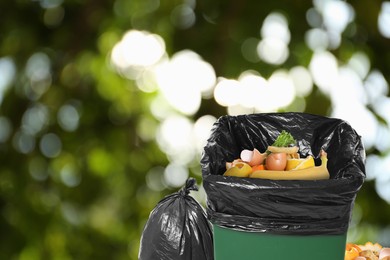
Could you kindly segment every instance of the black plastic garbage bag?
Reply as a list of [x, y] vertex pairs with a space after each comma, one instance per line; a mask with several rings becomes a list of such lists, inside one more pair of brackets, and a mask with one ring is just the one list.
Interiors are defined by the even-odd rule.
[[[342, 120], [303, 113], [266, 113], [237, 116], [223, 116], [214, 124], [211, 135], [205, 148], [201, 160], [203, 183], [207, 196], [207, 210], [209, 219], [213, 224], [238, 230], [279, 234], [296, 234], [300, 235], [323, 234], [345, 234], [348, 228], [354, 202], [358, 191], [364, 182], [365, 174], [365, 151], [360, 137], [348, 123]], [[311, 155], [318, 161], [321, 149], [325, 150], [328, 155], [328, 169], [331, 176], [329, 180], [302, 181], [296, 180], [276, 180], [256, 179], [222, 176], [226, 169], [225, 163], [238, 158], [242, 150], [256, 148], [262, 152], [266, 150], [267, 146], [273, 143], [282, 130], [290, 132], [298, 142], [300, 157]]]
[[189, 178], [183, 188], [178, 192], [172, 194], [162, 199], [152, 211], [146, 224], [141, 238], [139, 256], [139, 260], [174, 260], [178, 259], [187, 260], [210, 260], [214, 259], [213, 246], [213, 238], [212, 227], [206, 216], [205, 212], [201, 205], [192, 197], [188, 194], [192, 190], [198, 190], [195, 179]]

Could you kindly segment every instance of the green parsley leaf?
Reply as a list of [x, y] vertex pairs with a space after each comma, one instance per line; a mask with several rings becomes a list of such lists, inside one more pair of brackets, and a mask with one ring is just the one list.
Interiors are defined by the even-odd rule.
[[282, 130], [282, 131], [279, 135], [275, 141], [272, 145], [272, 146], [281, 147], [285, 147], [294, 146], [296, 145], [296, 141], [292, 135], [288, 132], [284, 130]]

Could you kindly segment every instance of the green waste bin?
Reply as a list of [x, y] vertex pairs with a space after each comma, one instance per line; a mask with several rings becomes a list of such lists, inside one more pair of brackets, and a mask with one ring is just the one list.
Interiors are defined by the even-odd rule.
[[[214, 255], [216, 260], [242, 259], [247, 260], [255, 259], [332, 260], [344, 260], [346, 236], [356, 196], [365, 179], [365, 152], [360, 135], [344, 120], [303, 113], [267, 113], [235, 116], [221, 116], [214, 125], [201, 159], [203, 185], [207, 195], [207, 211], [208, 217], [214, 228]], [[262, 152], [275, 140], [282, 130], [290, 132], [298, 142], [299, 152], [302, 158], [312, 155], [318, 161], [321, 149], [328, 153], [329, 180], [312, 180], [308, 181], [290, 180], [274, 180], [243, 178], [222, 175], [226, 170], [226, 163], [238, 158], [242, 150], [255, 148]]]
[[237, 231], [233, 229], [221, 227], [217, 225], [213, 225], [214, 231], [214, 254], [215, 260], [280, 260], [292, 259], [301, 260], [343, 260], [345, 251], [346, 239], [346, 234], [334, 235], [309, 235], [305, 236], [293, 235], [282, 235], [254, 232]]

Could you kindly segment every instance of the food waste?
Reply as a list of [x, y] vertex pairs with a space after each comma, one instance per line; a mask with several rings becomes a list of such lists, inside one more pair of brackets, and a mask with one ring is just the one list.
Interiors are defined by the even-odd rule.
[[362, 245], [360, 245], [352, 243], [347, 243], [346, 245], [345, 256], [344, 260], [390, 260], [390, 248], [386, 247], [381, 247], [383, 246], [377, 243], [373, 244], [372, 242], [367, 242], [366, 244]]
[[327, 167], [327, 153], [322, 149], [320, 153], [321, 165], [316, 166], [313, 156], [310, 155], [305, 158], [301, 158], [299, 153], [299, 148], [295, 139], [289, 132], [283, 130], [278, 136], [272, 145], [268, 146], [266, 150], [262, 154], [256, 147], [252, 150], [245, 149], [240, 152], [240, 157], [231, 162], [226, 162], [226, 170], [223, 176], [245, 177], [278, 180], [318, 180], [329, 179], [330, 177]]

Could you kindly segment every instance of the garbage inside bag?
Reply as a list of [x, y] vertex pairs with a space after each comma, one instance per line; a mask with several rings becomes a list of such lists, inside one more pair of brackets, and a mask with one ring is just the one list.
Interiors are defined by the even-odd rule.
[[[238, 230], [279, 234], [343, 234], [347, 231], [355, 198], [365, 179], [365, 151], [360, 137], [352, 127], [345, 121], [338, 119], [304, 113], [266, 113], [236, 116], [221, 116], [213, 126], [211, 135], [205, 147], [201, 160], [203, 183], [207, 196], [207, 210], [209, 219], [213, 224]], [[230, 162], [237, 158], [244, 149], [265, 151], [267, 146], [271, 144], [283, 130], [289, 132], [296, 139], [300, 154], [304, 157], [311, 155], [318, 161], [322, 149], [328, 154], [328, 168], [331, 179], [323, 180], [276, 180], [243, 178], [227, 176], [222, 176], [226, 169], [226, 162]]]
[[192, 197], [188, 194], [192, 190], [198, 190], [195, 179], [189, 178], [183, 188], [177, 192], [167, 196], [158, 203], [151, 213], [143, 231], [140, 244], [139, 257], [140, 260], [167, 260], [176, 259], [209, 260], [214, 259], [212, 226], [208, 220], [205, 212], [201, 205]]

